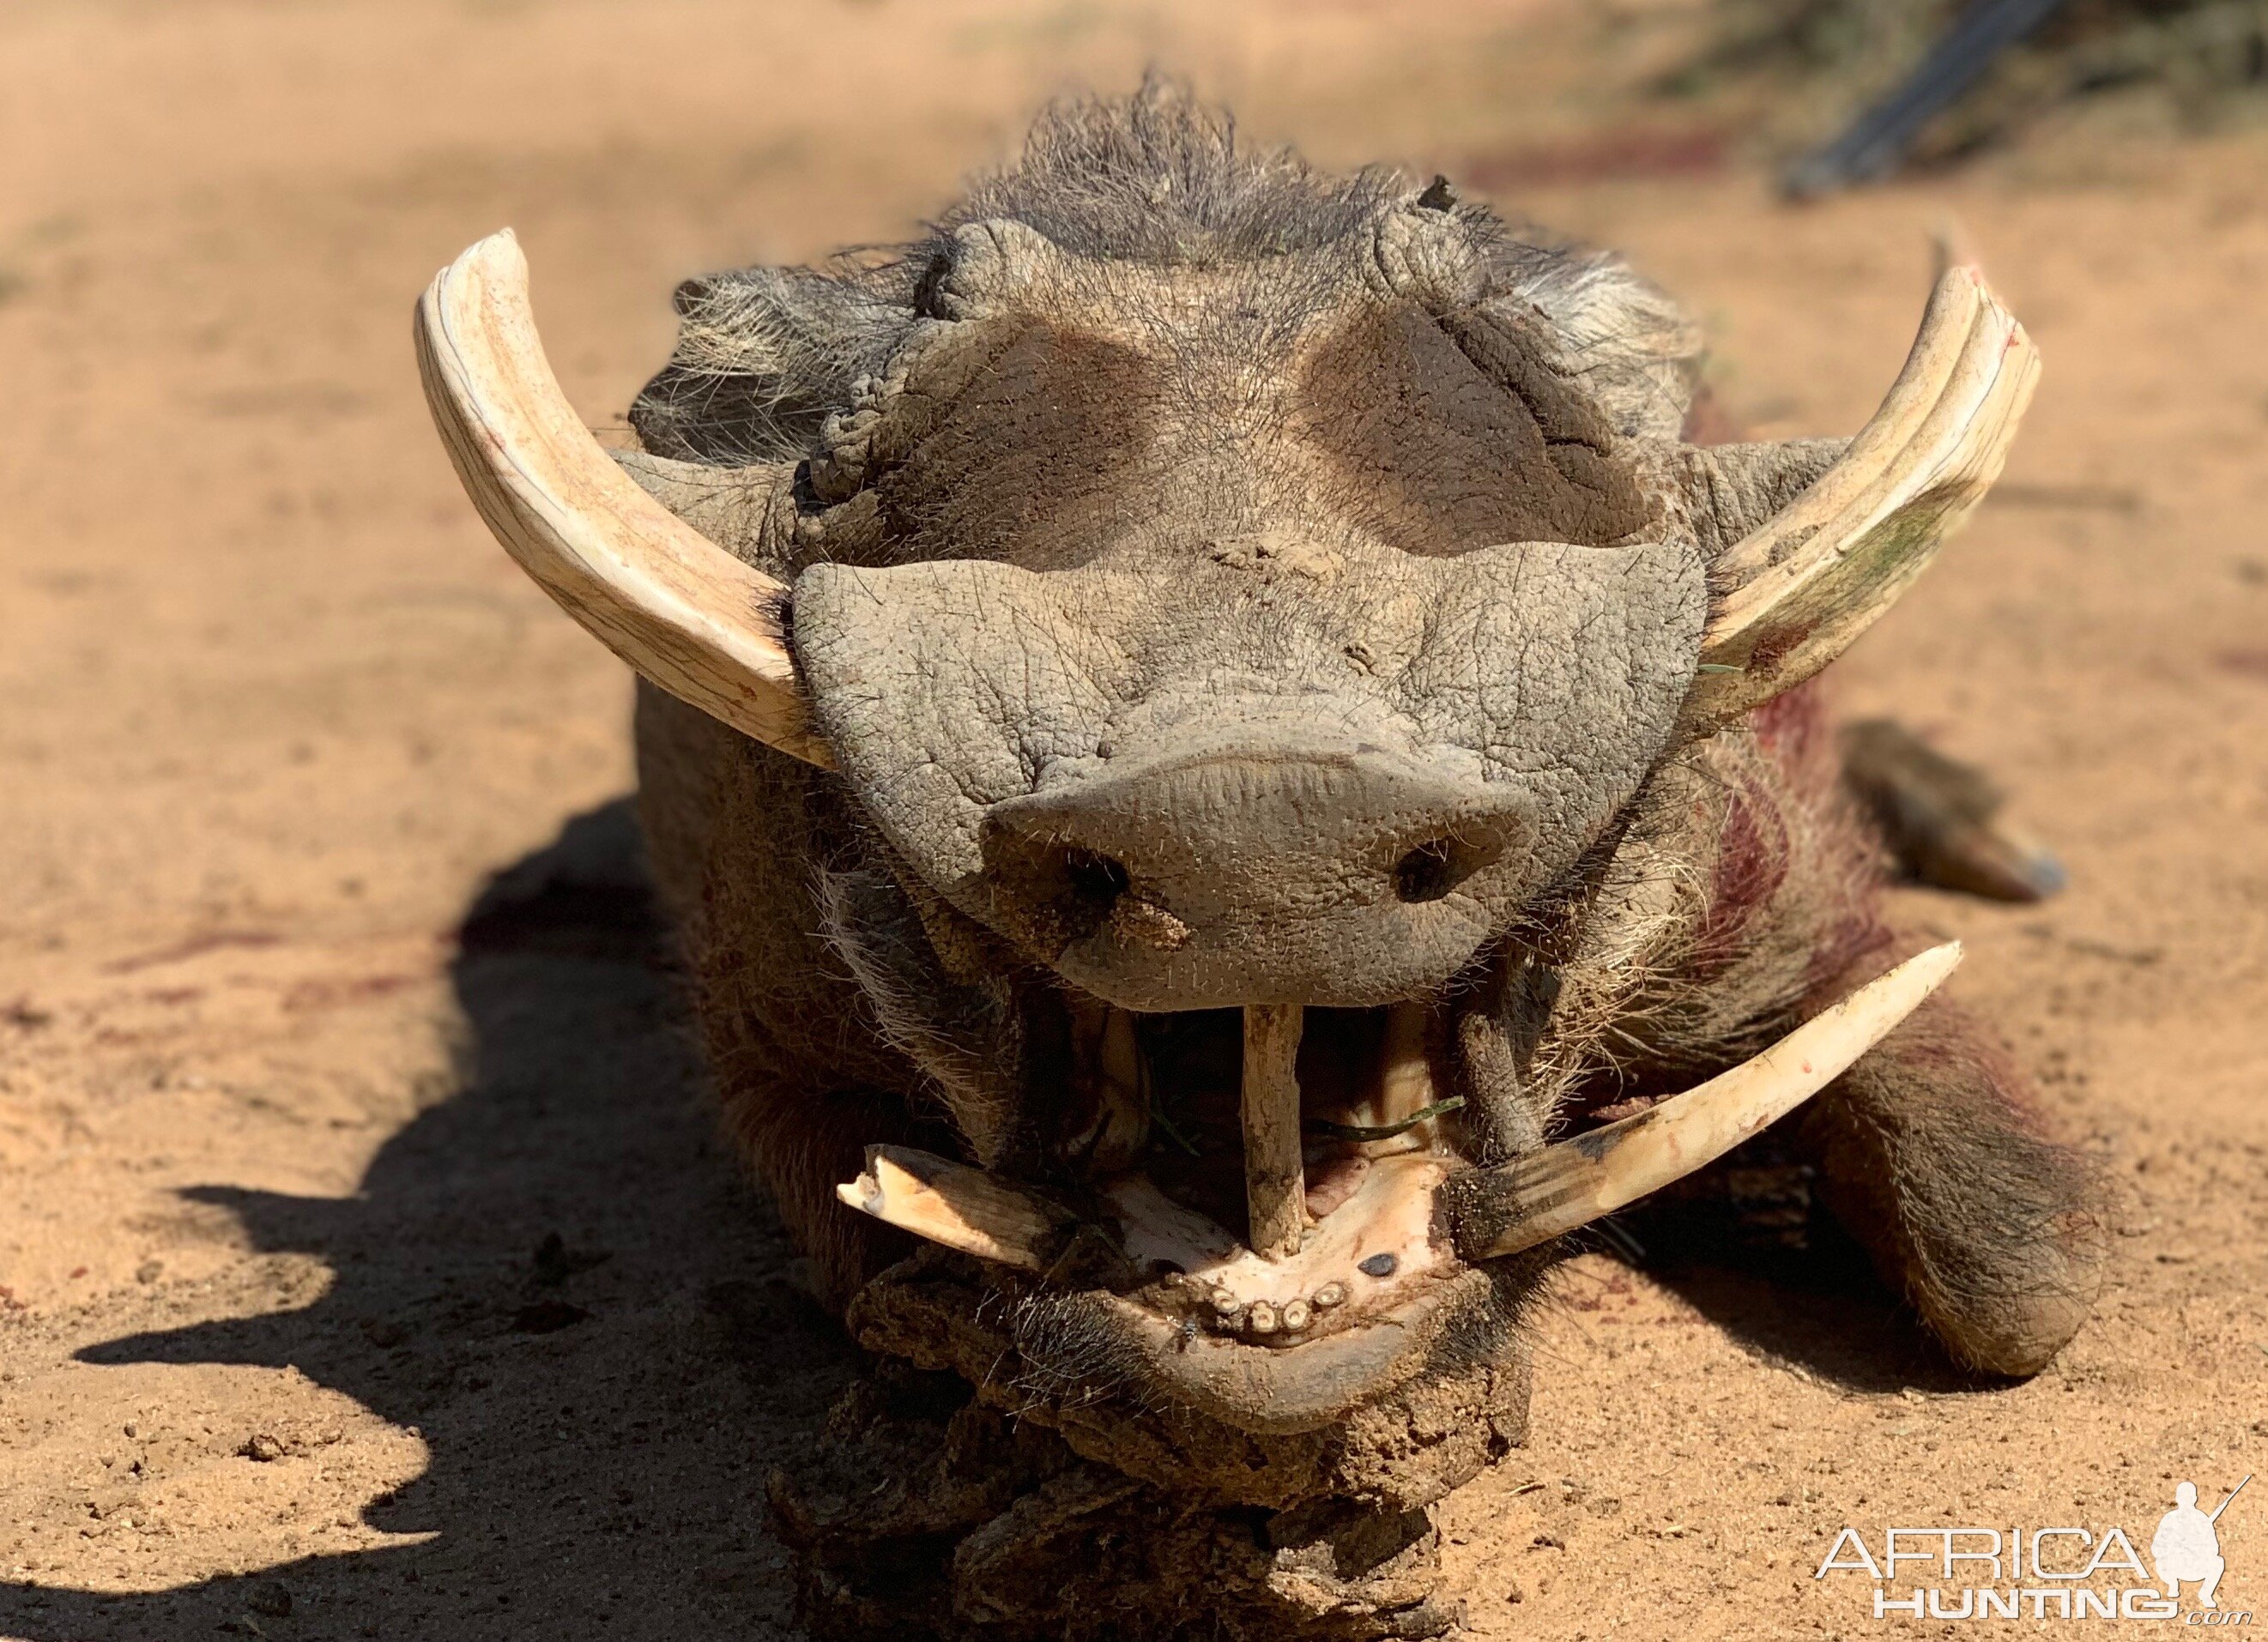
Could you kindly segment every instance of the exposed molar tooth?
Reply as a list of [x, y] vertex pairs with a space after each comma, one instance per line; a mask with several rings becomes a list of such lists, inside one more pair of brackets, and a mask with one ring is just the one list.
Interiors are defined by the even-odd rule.
[[1296, 1331], [1305, 1329], [1312, 1319], [1308, 1301], [1296, 1299], [1286, 1303], [1281, 1310], [1281, 1326], [1287, 1331]]
[[1313, 1306], [1319, 1309], [1327, 1309], [1334, 1307], [1343, 1303], [1346, 1297], [1346, 1290], [1343, 1284], [1334, 1281], [1324, 1285], [1315, 1292], [1312, 1298]]
[[1210, 1298], [1211, 1306], [1216, 1314], [1225, 1318], [1234, 1316], [1242, 1310], [1242, 1304], [1234, 1294], [1225, 1289], [1214, 1290]]
[[1253, 1302], [1247, 1314], [1247, 1326], [1254, 1334], [1266, 1334], [1274, 1332], [1278, 1326], [1279, 1317], [1276, 1307], [1268, 1301], [1261, 1300]]

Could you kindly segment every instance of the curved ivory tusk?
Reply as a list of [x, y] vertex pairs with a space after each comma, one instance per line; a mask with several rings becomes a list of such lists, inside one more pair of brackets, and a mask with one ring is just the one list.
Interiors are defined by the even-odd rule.
[[1700, 672], [1686, 703], [1688, 725], [1705, 734], [1809, 678], [1850, 645], [1931, 562], [1941, 542], [1996, 480], [2038, 377], [2038, 355], [2021, 326], [1994, 298], [1976, 266], [1949, 267], [1938, 282], [1906, 364], [1878, 411], [1831, 468], [1792, 504], [1726, 552], [1719, 573], [1736, 583], [1705, 631]]
[[1458, 1253], [1469, 1262], [1499, 1257], [1530, 1248], [1615, 1211], [1701, 1168], [1798, 1107], [1841, 1073], [1911, 1014], [1960, 963], [1962, 946], [1952, 941], [1908, 960], [1793, 1031], [1762, 1055], [1644, 1113], [1583, 1134], [1489, 1172], [1461, 1177], [1444, 1189], [1453, 1199], [1449, 1215]]
[[493, 534], [519, 564], [582, 626], [652, 683], [746, 734], [817, 764], [832, 765], [830, 752], [812, 727], [779, 618], [786, 586], [744, 563], [672, 515], [616, 465], [575, 416], [544, 357], [528, 303], [526, 261], [509, 229], [476, 243], [438, 273], [416, 307], [416, 332], [421, 374], [430, 409], [466, 490]]

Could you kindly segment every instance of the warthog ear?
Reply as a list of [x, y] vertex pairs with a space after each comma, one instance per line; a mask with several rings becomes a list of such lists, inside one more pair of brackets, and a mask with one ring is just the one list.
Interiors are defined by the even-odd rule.
[[[746, 734], [816, 763], [832, 764], [827, 744], [811, 728], [784, 630], [786, 585], [738, 559], [665, 508], [615, 462], [575, 416], [543, 355], [528, 305], [526, 262], [509, 230], [477, 243], [438, 275], [416, 308], [416, 349], [428, 405], [461, 481], [484, 521], [517, 563], [582, 626], [651, 681]], [[664, 485], [686, 482], [681, 464], [666, 464], [644, 475]]]
[[1688, 472], [1700, 480], [1697, 512], [1717, 502], [1721, 537], [1725, 502], [1800, 492], [1721, 551], [1712, 578], [1721, 593], [1704, 637], [1700, 667], [1685, 705], [1684, 733], [1705, 736], [1812, 676], [1842, 652], [1897, 599], [1998, 476], [2038, 376], [2038, 356], [2022, 328], [1994, 297], [1975, 265], [1952, 265], [1939, 280], [1905, 367], [1872, 421], [1830, 462], [1833, 446], [1815, 441], [1688, 453]]
[[632, 401], [629, 416], [644, 450], [661, 457], [726, 467], [804, 455], [816, 438], [828, 414], [849, 401], [859, 379], [880, 369], [915, 319], [917, 291], [910, 270], [887, 267], [824, 271], [755, 266], [684, 281], [674, 294], [680, 329], [669, 359]]

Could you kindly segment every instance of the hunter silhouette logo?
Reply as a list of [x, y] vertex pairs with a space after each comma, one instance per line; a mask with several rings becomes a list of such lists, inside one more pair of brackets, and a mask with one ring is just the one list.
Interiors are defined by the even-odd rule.
[[[2223, 1609], [2217, 1601], [2226, 1565], [2219, 1528], [2221, 1518], [2252, 1478], [2248, 1473], [2209, 1513], [2199, 1507], [2197, 1484], [2183, 1479], [2148, 1542], [2148, 1566], [2123, 1527], [1893, 1527], [1881, 1531], [1879, 1557], [1860, 1530], [1846, 1527], [1838, 1534], [1814, 1575], [1815, 1580], [1839, 1572], [1861, 1572], [1874, 1580], [1871, 1616], [1943, 1620], [2054, 1616], [2067, 1619], [2178, 1620], [2193, 1628], [2247, 1628], [2254, 1622], [2250, 1611]], [[2191, 1586], [2196, 1605], [2183, 1610], [2183, 1587]]]
[[2251, 1479], [2249, 1474], [2209, 1515], [2197, 1508], [2198, 1489], [2186, 1479], [2177, 1485], [2175, 1507], [2161, 1519], [2151, 1541], [2151, 1557], [2169, 1599], [2178, 1599], [2180, 1583], [2198, 1581], [2198, 1599], [2204, 1608], [2216, 1608], [2216, 1591], [2226, 1565], [2219, 1548], [2216, 1523], [2222, 1513]]

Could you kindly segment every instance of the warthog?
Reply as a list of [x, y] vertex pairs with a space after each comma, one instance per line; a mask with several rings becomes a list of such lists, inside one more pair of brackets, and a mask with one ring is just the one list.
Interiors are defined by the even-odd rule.
[[681, 929], [721, 1103], [832, 1306], [869, 1346], [903, 1361], [834, 1426], [836, 1480], [779, 1485], [815, 1622], [1068, 1636], [1292, 1623], [1423, 1635], [1447, 1622], [1425, 1594], [1426, 1505], [1521, 1438], [1527, 1390], [1518, 1322], [1572, 1231], [1683, 1179], [1764, 1127], [1955, 1359], [1998, 1375], [2037, 1371], [2079, 1326], [2093, 1291], [2088, 1169], [2043, 1135], [2007, 1062], [1934, 989], [1958, 952], [1918, 950], [1881, 918], [1881, 848], [1851, 799], [1809, 681], [1892, 601], [1995, 476], [2036, 373], [2029, 342], [1966, 263], [1943, 272], [1904, 374], [1858, 438], [1705, 446], [1690, 439], [1698, 342], [1670, 302], [1619, 263], [1516, 229], [1449, 188], [1240, 151], [1226, 120], [1160, 88], [1043, 114], [1014, 167], [981, 182], [920, 241], [818, 270], [753, 269], [683, 285], [678, 350], [631, 410], [644, 452], [608, 460], [560, 399], [526, 316], [525, 266], [508, 235], [476, 246], [438, 277], [420, 310], [421, 357], [436, 416], [482, 514], [531, 575], [638, 672], [640, 799], [653, 873]]

